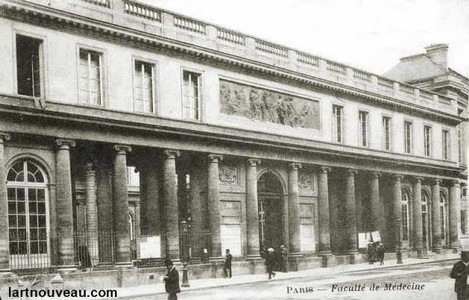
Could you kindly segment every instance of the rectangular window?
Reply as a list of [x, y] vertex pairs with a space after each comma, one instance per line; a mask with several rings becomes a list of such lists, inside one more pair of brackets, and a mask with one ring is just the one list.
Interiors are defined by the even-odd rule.
[[359, 112], [359, 146], [364, 147], [368, 147], [369, 142], [368, 139], [368, 112], [360, 111]]
[[154, 113], [154, 67], [155, 65], [139, 61], [135, 61], [135, 70], [134, 93], [134, 107], [135, 111], [140, 112]]
[[424, 155], [428, 157], [429, 157], [433, 154], [431, 152], [432, 142], [432, 131], [430, 126], [424, 126]]
[[412, 153], [413, 143], [412, 134], [413, 136], [413, 126], [412, 122], [406, 121], [405, 120], [404, 127], [404, 149], [405, 153], [410, 154]]
[[200, 93], [201, 80], [201, 75], [197, 73], [187, 71], [183, 71], [183, 115], [185, 119], [197, 120], [201, 117], [199, 115], [201, 92]]
[[450, 155], [450, 148], [449, 135], [449, 131], [447, 130], [443, 130], [442, 133], [442, 158], [446, 160], [448, 160]]
[[389, 117], [383, 117], [382, 122], [382, 128], [383, 148], [384, 150], [389, 151], [391, 150], [391, 118]]
[[332, 129], [333, 141], [338, 143], [342, 143], [343, 141], [343, 106], [333, 105], [333, 112]]
[[43, 96], [41, 83], [43, 82], [41, 69], [42, 67], [41, 59], [42, 45], [42, 40], [20, 35], [16, 35], [16, 52], [17, 74], [17, 82], [18, 94], [23, 95], [37, 97]]
[[84, 104], [95, 105], [102, 105], [103, 96], [102, 93], [103, 90], [102, 85], [103, 82], [101, 66], [102, 68], [102, 54], [98, 52], [89, 50], [80, 49], [79, 52], [80, 65], [79, 66], [79, 95], [80, 103]]

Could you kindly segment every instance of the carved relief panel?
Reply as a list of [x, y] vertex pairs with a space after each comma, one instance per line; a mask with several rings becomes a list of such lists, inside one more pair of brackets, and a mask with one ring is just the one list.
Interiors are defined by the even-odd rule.
[[320, 126], [319, 101], [294, 96], [283, 93], [237, 83], [231, 82], [224, 80], [220, 80], [220, 91], [221, 113], [231, 115], [240, 116], [260, 121], [273, 123], [300, 128], [311, 128], [319, 130]]

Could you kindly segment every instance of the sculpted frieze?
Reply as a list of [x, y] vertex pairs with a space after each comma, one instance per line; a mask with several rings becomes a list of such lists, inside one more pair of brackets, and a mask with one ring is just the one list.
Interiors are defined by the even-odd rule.
[[264, 122], [274, 123], [294, 127], [319, 129], [319, 102], [315, 100], [306, 99], [274, 91], [267, 90], [238, 83], [220, 80], [220, 91], [221, 113], [231, 115], [236, 115]]

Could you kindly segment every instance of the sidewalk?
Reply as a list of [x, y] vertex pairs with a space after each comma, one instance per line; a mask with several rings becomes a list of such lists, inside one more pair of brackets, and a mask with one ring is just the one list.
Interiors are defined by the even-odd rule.
[[[424, 264], [432, 262], [441, 261], [454, 260], [459, 259], [460, 254], [455, 254], [443, 259], [439, 258], [420, 259], [412, 258], [404, 259], [402, 264], [397, 264], [395, 260], [389, 260], [385, 261], [385, 266], [380, 266], [378, 262], [372, 265], [367, 263], [348, 265], [341, 265], [336, 267], [312, 269], [286, 273], [276, 272], [275, 281], [306, 277], [317, 277], [354, 271], [361, 271], [371, 269], [380, 269], [406, 265], [413, 265]], [[181, 287], [182, 292], [189, 291], [200, 290], [219, 287], [239, 285], [250, 283], [268, 281], [267, 274], [260, 274], [238, 275], [234, 274], [233, 278], [212, 278], [193, 280], [189, 280], [190, 287]], [[117, 288], [118, 294], [118, 299], [132, 299], [137, 296], [145, 296], [166, 293], [164, 283], [156, 283], [149, 285], [144, 285], [135, 287]], [[180, 275], [180, 279], [182, 279], [182, 270], [178, 268]]]

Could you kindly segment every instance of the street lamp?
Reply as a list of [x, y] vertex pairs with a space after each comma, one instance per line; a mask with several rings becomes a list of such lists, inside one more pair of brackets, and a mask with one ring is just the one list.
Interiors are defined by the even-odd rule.
[[396, 250], [397, 264], [403, 264], [402, 258], [401, 245], [401, 218], [397, 216], [396, 221], [397, 235], [396, 246]]
[[182, 235], [183, 261], [183, 275], [181, 287], [190, 287], [188, 279], [188, 270], [187, 266], [188, 262], [188, 250], [188, 226], [187, 222], [183, 220], [182, 222], [181, 220]]

